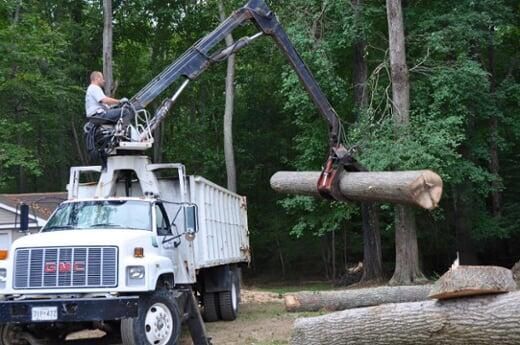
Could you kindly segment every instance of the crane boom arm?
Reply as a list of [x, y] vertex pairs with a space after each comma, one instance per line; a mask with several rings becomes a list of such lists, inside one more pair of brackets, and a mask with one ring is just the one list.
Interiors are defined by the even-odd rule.
[[[329, 156], [317, 187], [323, 197], [335, 199], [333, 191], [335, 177], [340, 165], [350, 170], [357, 170], [357, 164], [348, 151], [341, 143], [341, 133], [342, 129], [338, 115], [321, 89], [311, 72], [298, 53], [275, 15], [263, 0], [249, 0], [247, 4], [234, 12], [215, 29], [196, 43], [152, 80], [129, 101], [137, 110], [145, 107], [182, 76], [186, 79], [172, 99], [166, 100], [159, 109], [150, 123], [150, 131], [154, 130], [163, 119], [176, 98], [185, 87], [190, 80], [195, 80], [207, 69], [215, 63], [226, 60], [229, 56], [246, 46], [261, 35], [270, 36], [276, 43], [296, 73], [317, 109], [327, 122], [329, 131]], [[214, 53], [210, 52], [239, 26], [250, 21], [259, 29], [260, 33], [250, 37], [245, 37], [237, 41], [232, 45]]]

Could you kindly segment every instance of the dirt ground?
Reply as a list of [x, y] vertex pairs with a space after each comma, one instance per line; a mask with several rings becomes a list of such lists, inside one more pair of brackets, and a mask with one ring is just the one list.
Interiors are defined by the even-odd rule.
[[[212, 338], [213, 345], [279, 345], [288, 344], [290, 337], [294, 320], [301, 315], [286, 313], [283, 304], [283, 296], [280, 294], [252, 289], [242, 289], [242, 300], [239, 313], [237, 320], [230, 322], [222, 322], [206, 323], [207, 334]], [[112, 342], [101, 339], [94, 339], [91, 337], [98, 337], [104, 334], [99, 331], [85, 331], [69, 336], [70, 341], [65, 342], [68, 345], [121, 345], [116, 342]], [[186, 330], [185, 330], [181, 339], [180, 345], [191, 345], [192, 343]]]

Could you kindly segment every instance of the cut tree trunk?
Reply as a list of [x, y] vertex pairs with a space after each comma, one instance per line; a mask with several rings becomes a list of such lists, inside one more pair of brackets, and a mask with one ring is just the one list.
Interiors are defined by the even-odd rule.
[[[426, 209], [432, 209], [437, 206], [442, 194], [442, 180], [438, 175], [428, 169], [418, 171], [376, 172], [343, 172], [339, 179], [339, 192], [348, 200], [365, 202], [369, 201], [408, 204], [422, 207]], [[318, 196], [317, 182], [321, 172], [292, 172], [282, 171], [274, 174], [271, 178], [271, 186], [275, 191], [283, 193]]]
[[507, 292], [516, 290], [516, 283], [513, 277], [512, 271], [506, 268], [494, 266], [455, 266], [438, 279], [435, 283], [430, 293], [429, 297], [439, 299], [448, 299], [466, 296], [471, 296]]
[[432, 285], [420, 285], [416, 286], [402, 286], [392, 287], [388, 286], [336, 291], [310, 292], [301, 292], [290, 294], [285, 296], [285, 307], [288, 312], [312, 312], [322, 310], [333, 311], [372, 306], [388, 303], [394, 303], [411, 302], [427, 300]]
[[291, 341], [291, 345], [344, 345], [351, 344], [362, 345], [366, 344], [375, 345], [379, 344], [392, 345], [436, 345], [440, 344], [461, 345], [506, 345], [520, 344], [520, 311], [520, 291], [505, 294], [471, 297], [442, 301], [429, 301], [406, 303], [386, 304], [374, 307], [351, 309], [317, 317], [296, 319]]

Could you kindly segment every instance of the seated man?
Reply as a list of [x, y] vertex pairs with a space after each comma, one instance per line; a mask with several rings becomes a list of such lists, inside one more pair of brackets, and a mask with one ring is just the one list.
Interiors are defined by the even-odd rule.
[[85, 97], [85, 107], [87, 120], [98, 118], [106, 120], [113, 123], [117, 122], [121, 116], [121, 112], [123, 109], [123, 116], [127, 121], [131, 113], [126, 109], [118, 108], [110, 109], [110, 106], [119, 104], [128, 100], [124, 98], [120, 100], [106, 96], [102, 88], [106, 84], [102, 73], [98, 71], [93, 71], [90, 76], [91, 83], [87, 89]]

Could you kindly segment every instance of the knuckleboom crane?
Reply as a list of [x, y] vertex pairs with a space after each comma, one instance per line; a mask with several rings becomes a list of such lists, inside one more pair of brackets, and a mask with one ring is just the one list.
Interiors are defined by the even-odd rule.
[[[343, 129], [339, 117], [318, 84], [311, 72], [294, 47], [276, 16], [263, 0], [249, 0], [245, 5], [234, 12], [213, 31], [198, 41], [181, 56], [167, 67], [127, 102], [120, 104], [122, 115], [125, 111], [132, 114], [130, 123], [125, 123], [121, 118], [117, 124], [99, 123], [91, 126], [90, 145], [87, 141], [88, 151], [99, 153], [104, 156], [118, 154], [118, 150], [144, 150], [150, 148], [153, 143], [152, 133], [165, 118], [170, 109], [189, 83], [195, 80], [212, 65], [226, 60], [230, 56], [262, 36], [270, 36], [281, 50], [296, 73], [317, 109], [327, 122], [329, 131], [329, 149], [328, 156], [318, 182], [318, 190], [325, 199], [341, 199], [337, 191], [337, 177], [342, 170], [355, 171], [362, 169], [341, 141]], [[232, 45], [213, 53], [210, 52], [238, 27], [248, 22], [253, 23], [259, 31], [257, 34], [240, 38]], [[170, 86], [181, 78], [185, 79], [172, 97], [165, 99], [151, 118], [145, 108]]]

